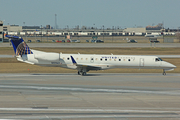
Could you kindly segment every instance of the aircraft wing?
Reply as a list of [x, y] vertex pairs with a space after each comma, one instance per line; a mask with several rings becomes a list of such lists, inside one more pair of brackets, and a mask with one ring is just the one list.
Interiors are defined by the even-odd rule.
[[73, 57], [71, 55], [72, 63], [77, 66], [77, 69], [86, 68], [88, 70], [101, 70], [101, 67], [99, 66], [94, 65], [94, 66], [91, 64], [82, 64], [84, 63], [79, 64], [75, 61]]
[[90, 65], [86, 64], [76, 64], [77, 68], [86, 68], [88, 70], [101, 70], [101, 67], [97, 66]]

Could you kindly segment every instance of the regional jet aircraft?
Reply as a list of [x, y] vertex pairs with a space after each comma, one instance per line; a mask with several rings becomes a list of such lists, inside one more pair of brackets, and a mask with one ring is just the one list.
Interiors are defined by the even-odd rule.
[[162, 69], [163, 71], [163, 75], [166, 75], [165, 71], [170, 70], [172, 70], [177, 67], [170, 63], [164, 61], [160, 58], [156, 56], [151, 56], [131, 55], [112, 55], [114, 54], [109, 55], [105, 55], [85, 54], [64, 54], [60, 53], [44, 52], [31, 49], [28, 46], [22, 38], [17, 36], [7, 36], [10, 40], [12, 44], [14, 49], [15, 55], [17, 58], [17, 60], [23, 62], [35, 65], [43, 66], [56, 67], [60, 67], [72, 69], [76, 69], [78, 72], [78, 74], [83, 76], [87, 74], [85, 73], [91, 70], [102, 70], [116, 68], [127, 68], [148, 69]]

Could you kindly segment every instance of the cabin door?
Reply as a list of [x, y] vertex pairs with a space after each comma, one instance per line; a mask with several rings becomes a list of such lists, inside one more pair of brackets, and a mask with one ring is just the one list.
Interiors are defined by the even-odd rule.
[[143, 67], [144, 65], [144, 58], [140, 58], [140, 65], [138, 66]]

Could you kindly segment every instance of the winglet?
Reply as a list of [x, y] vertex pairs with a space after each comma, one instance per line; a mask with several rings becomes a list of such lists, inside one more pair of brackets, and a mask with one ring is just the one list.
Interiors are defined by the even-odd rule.
[[77, 63], [71, 55], [71, 59], [73, 64], [77, 64]]
[[33, 54], [29, 47], [28, 46], [21, 37], [15, 36], [6, 35], [6, 38], [7, 36], [10, 40], [12, 44], [14, 49], [15, 55], [18, 55], [16, 56], [21, 55], [21, 57], [24, 53], [26, 55], [27, 54]]

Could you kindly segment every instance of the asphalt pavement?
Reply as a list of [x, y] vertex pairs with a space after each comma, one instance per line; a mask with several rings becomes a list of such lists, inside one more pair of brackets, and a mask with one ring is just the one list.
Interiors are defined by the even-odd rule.
[[98, 120], [106, 119], [110, 120], [119, 119], [133, 120], [134, 119], [142, 120], [147, 119], [159, 119], [157, 120], [166, 119], [180, 119], [180, 92], [179, 88], [180, 84], [180, 74], [168, 74], [164, 77], [162, 74], [146, 73], [147, 74], [140, 73], [134, 74], [127, 73], [122, 74], [114, 73], [115, 74], [90, 73], [86, 76], [80, 76], [76, 74], [71, 73], [61, 74], [51, 74], [41, 73], [23, 74], [20, 73], [16, 74], [0, 74], [0, 119], [46, 119], [48, 120], [55, 119], [67, 120], [71, 119], [75, 120], [94, 119]]

